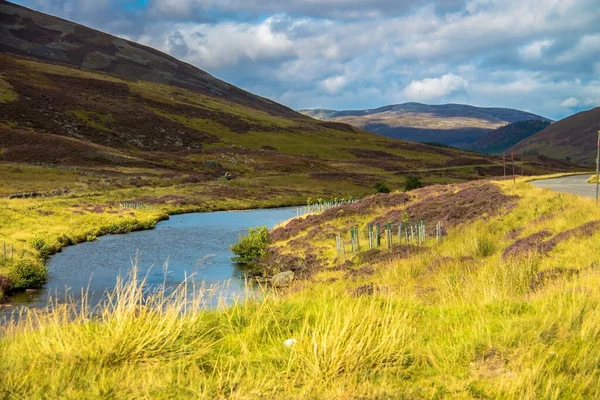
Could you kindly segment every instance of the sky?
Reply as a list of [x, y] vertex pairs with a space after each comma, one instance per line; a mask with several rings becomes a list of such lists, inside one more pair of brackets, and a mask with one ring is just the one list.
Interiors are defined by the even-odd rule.
[[159, 49], [242, 88], [295, 108], [366, 109], [412, 101], [434, 104], [463, 103], [479, 106], [516, 108], [557, 119], [600, 105], [600, 0], [211, 0], [15, 0], [19, 4], [58, 16]]

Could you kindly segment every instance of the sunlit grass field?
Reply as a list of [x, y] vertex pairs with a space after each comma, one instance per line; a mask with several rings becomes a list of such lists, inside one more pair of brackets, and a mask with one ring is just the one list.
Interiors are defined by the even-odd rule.
[[[518, 239], [546, 229], [554, 235], [600, 218], [593, 201], [537, 189], [522, 181], [497, 183], [506, 194], [521, 196], [515, 209], [453, 228], [439, 245], [431, 238], [419, 254], [364, 265], [356, 259], [349, 270], [372, 267], [373, 273], [354, 276], [339, 268], [333, 240], [312, 245], [333, 248], [320, 259], [324, 268], [308, 280], [296, 282], [295, 286], [217, 309], [205, 310], [202, 290], [183, 284], [177, 292], [168, 296], [160, 292], [149, 298], [142, 295], [142, 283], [123, 282], [102, 309], [89, 314], [60, 306], [51, 314], [32, 312], [14, 324], [2, 327], [0, 343], [0, 395], [7, 398], [222, 398], [245, 399], [333, 398], [348, 399], [381, 398], [498, 398], [551, 399], [600, 397], [599, 373], [600, 321], [599, 235], [573, 237], [559, 243], [547, 254], [532, 252], [505, 259], [502, 252]], [[357, 295], [356, 288], [372, 284], [372, 292]], [[364, 221], [384, 211], [375, 209]], [[487, 243], [485, 252], [480, 249], [483, 239]], [[572, 271], [550, 274], [543, 271]], [[523, 230], [514, 237], [515, 228]]]

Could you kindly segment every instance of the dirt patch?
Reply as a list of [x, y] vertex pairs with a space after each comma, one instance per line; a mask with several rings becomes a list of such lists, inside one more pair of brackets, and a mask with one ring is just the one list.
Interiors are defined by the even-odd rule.
[[306, 279], [322, 268], [318, 260], [316, 255], [310, 252], [310, 247], [304, 256], [298, 256], [290, 254], [282, 254], [279, 249], [274, 248], [270, 248], [260, 264], [263, 266], [265, 271], [279, 272], [284, 271], [292, 271], [297, 279]]
[[523, 255], [533, 252], [539, 251], [539, 246], [544, 240], [552, 235], [552, 232], [546, 229], [523, 238], [517, 240], [506, 248], [503, 254], [503, 259], [506, 259]]

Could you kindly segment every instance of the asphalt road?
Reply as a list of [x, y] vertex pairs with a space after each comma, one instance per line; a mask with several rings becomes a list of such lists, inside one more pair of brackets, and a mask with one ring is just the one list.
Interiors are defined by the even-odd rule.
[[533, 185], [540, 188], [547, 188], [559, 192], [569, 193], [585, 197], [595, 198], [596, 194], [596, 185], [587, 183], [587, 181], [591, 175], [590, 173], [583, 175], [577, 175], [565, 177], [534, 181], [530, 183]]

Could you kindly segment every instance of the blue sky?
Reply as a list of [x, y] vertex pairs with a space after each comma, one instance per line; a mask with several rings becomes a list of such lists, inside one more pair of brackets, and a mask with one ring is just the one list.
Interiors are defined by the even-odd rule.
[[19, 4], [68, 19], [157, 48], [243, 88], [296, 108], [362, 109], [410, 101], [438, 104], [453, 102], [482, 106], [519, 108], [556, 119], [600, 105], [600, 7], [597, 0], [327, 0], [110, 0], [16, 0]]

